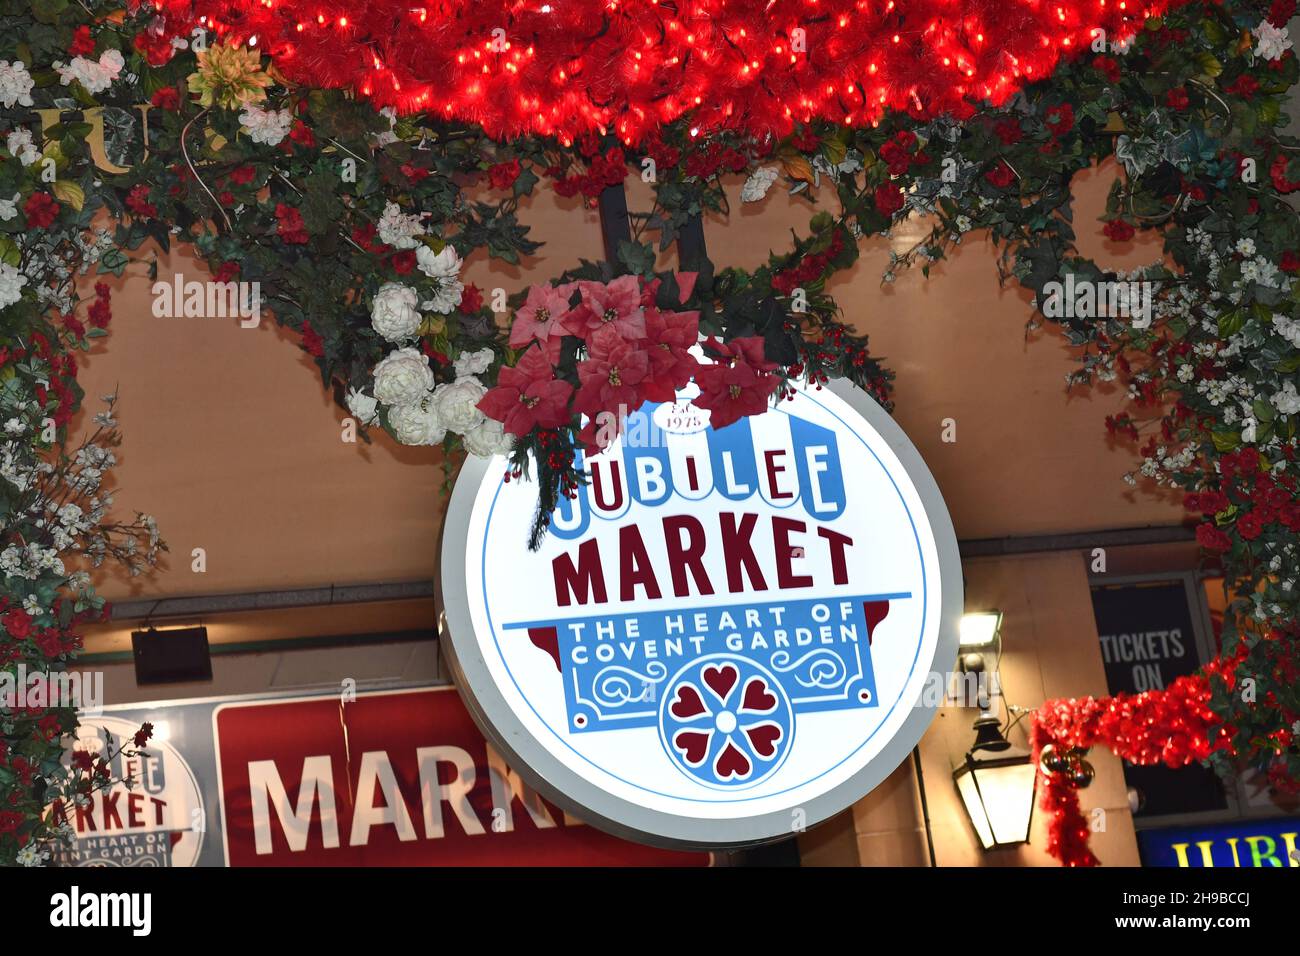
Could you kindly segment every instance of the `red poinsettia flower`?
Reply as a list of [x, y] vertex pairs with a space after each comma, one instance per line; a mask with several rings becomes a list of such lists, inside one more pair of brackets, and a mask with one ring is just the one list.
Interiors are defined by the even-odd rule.
[[645, 319], [639, 280], [636, 276], [620, 276], [609, 283], [582, 281], [577, 284], [582, 296], [579, 305], [569, 312], [564, 325], [570, 333], [588, 341], [594, 333], [604, 327], [611, 326], [625, 339], [634, 341], [645, 337]]
[[603, 412], [611, 413], [618, 421], [638, 409], [645, 400], [642, 386], [650, 371], [649, 357], [642, 344], [626, 340], [612, 324], [593, 332], [589, 343], [588, 358], [576, 366], [581, 385], [573, 401], [574, 410], [594, 420]]
[[566, 330], [565, 324], [570, 312], [569, 300], [573, 287], [571, 283], [557, 287], [536, 284], [529, 289], [524, 305], [517, 310], [510, 332], [509, 343], [513, 348], [521, 348], [534, 341], [538, 342], [545, 351], [548, 359], [552, 364], [558, 363], [562, 338]]
[[699, 312], [695, 311], [687, 312], [662, 311], [651, 307], [646, 314], [647, 343], [651, 374], [645, 384], [645, 398], [651, 401], [666, 402], [675, 401], [677, 391], [689, 382], [700, 365], [690, 350], [698, 341]]
[[558, 428], [566, 424], [570, 418], [569, 401], [574, 389], [569, 383], [555, 378], [553, 367], [539, 346], [528, 348], [515, 367], [504, 367], [500, 370], [497, 386], [486, 393], [476, 406], [484, 414], [502, 423], [505, 431], [519, 437], [525, 436], [535, 427]]
[[724, 344], [712, 339], [706, 344], [721, 356], [720, 361], [698, 367], [694, 377], [702, 392], [694, 403], [711, 412], [710, 425], [717, 431], [745, 416], [760, 414], [766, 411], [770, 397], [778, 387], [779, 379], [770, 372], [777, 366], [765, 359], [763, 340], [759, 337], [744, 337]]
[[58, 202], [48, 193], [40, 192], [34, 192], [28, 199], [23, 207], [28, 226], [32, 228], [46, 228], [55, 222], [59, 212]]

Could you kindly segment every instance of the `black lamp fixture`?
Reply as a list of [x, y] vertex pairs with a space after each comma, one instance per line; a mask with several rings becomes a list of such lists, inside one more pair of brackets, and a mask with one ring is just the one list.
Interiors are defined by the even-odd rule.
[[960, 665], [964, 672], [977, 674], [983, 680], [979, 698], [980, 713], [974, 723], [975, 742], [953, 774], [955, 784], [973, 828], [985, 850], [1012, 846], [1028, 842], [1036, 791], [1037, 771], [1029, 751], [1014, 745], [1004, 737], [998, 713], [998, 702], [1001, 696], [997, 669], [1001, 651], [1001, 614], [998, 610], [965, 615], [962, 622], [960, 646], [962, 655]]

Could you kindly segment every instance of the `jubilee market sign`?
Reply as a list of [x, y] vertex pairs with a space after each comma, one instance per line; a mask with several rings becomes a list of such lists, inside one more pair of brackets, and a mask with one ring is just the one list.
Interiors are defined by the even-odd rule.
[[505, 459], [468, 458], [451, 497], [444, 534], [441, 583], [456, 682], [485, 734], [538, 791], [590, 822], [622, 835], [661, 845], [703, 847], [752, 843], [796, 833], [845, 809], [882, 781], [914, 748], [935, 713], [926, 679], [953, 666], [963, 595], [961, 569], [951, 520], [933, 478], [900, 428], [866, 394], [841, 380], [821, 389], [799, 389], [778, 407], [714, 431], [686, 388], [673, 403], [647, 404], [628, 418], [622, 438], [582, 463], [591, 480], [557, 510], [539, 551], [529, 551], [526, 538], [538, 494], [529, 481], [504, 481]]

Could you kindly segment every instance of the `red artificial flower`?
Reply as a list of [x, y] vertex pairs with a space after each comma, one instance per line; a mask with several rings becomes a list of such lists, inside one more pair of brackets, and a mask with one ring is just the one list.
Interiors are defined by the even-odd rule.
[[1279, 28], [1283, 28], [1295, 14], [1296, 8], [1296, 0], [1274, 0], [1270, 7], [1266, 17], [1269, 23]]
[[992, 185], [998, 188], [1008, 188], [1015, 180], [1015, 173], [1007, 163], [1003, 161], [999, 161], [996, 166], [985, 173], [985, 179]]
[[1244, 513], [1237, 519], [1236, 528], [1241, 537], [1246, 540], [1253, 540], [1259, 537], [1263, 529], [1263, 522], [1256, 510]]
[[1279, 268], [1284, 272], [1291, 274], [1295, 274], [1300, 271], [1300, 257], [1294, 250], [1285, 250], [1279, 260]]
[[175, 87], [162, 87], [154, 93], [150, 101], [152, 106], [168, 110], [179, 110], [181, 101], [179, 90]]
[[1291, 180], [1286, 176], [1290, 158], [1286, 153], [1279, 153], [1274, 159], [1270, 167], [1270, 177], [1277, 192], [1287, 194], [1300, 189], [1300, 180]]
[[573, 400], [573, 410], [595, 421], [602, 412], [612, 413], [618, 422], [638, 409], [644, 401], [641, 385], [650, 373], [650, 363], [646, 350], [639, 344], [625, 340], [614, 325], [607, 325], [593, 332], [589, 340], [587, 359], [577, 365], [580, 386]]
[[477, 286], [471, 283], [464, 286], [462, 292], [461, 300], [458, 306], [460, 312], [467, 315], [471, 315], [479, 311], [483, 304], [483, 296]]
[[1003, 119], [994, 125], [994, 133], [1003, 144], [1009, 146], [1017, 144], [1023, 137], [1023, 131], [1021, 127], [1014, 119]]
[[233, 193], [228, 190], [223, 190], [217, 194], [217, 199], [220, 205], [225, 206], [229, 206], [235, 203], [236, 199]]
[[394, 271], [399, 275], [406, 275], [412, 272], [418, 262], [416, 254], [413, 250], [403, 250], [394, 254], [391, 259], [390, 263]]
[[138, 731], [133, 735], [133, 743], [136, 748], [144, 747], [151, 738], [153, 734], [153, 725], [149, 722], [144, 722]]
[[26, 611], [20, 608], [14, 608], [6, 613], [0, 620], [6, 632], [14, 639], [23, 640], [30, 635], [32, 628], [32, 618]]
[[417, 183], [430, 176], [430, 170], [409, 164], [404, 164], [400, 167], [403, 174], [413, 183]]
[[887, 217], [891, 217], [904, 206], [904, 196], [902, 188], [892, 183], [883, 183], [876, 187], [874, 193], [874, 199], [876, 207], [881, 214]]
[[277, 226], [277, 234], [286, 244], [306, 244], [309, 237], [300, 211], [296, 208], [280, 202], [275, 209], [275, 214], [278, 221]]
[[1173, 88], [1166, 92], [1164, 100], [1166, 105], [1172, 109], [1180, 111], [1187, 109], [1189, 105], [1189, 99], [1187, 91], [1185, 87], [1181, 86]]
[[779, 379], [770, 372], [777, 366], [765, 359], [764, 345], [762, 337], [745, 337], [723, 344], [711, 338], [706, 345], [722, 356], [718, 362], [699, 366], [694, 375], [701, 392], [694, 403], [710, 411], [710, 427], [719, 430], [746, 416], [760, 414], [766, 411], [771, 396], [779, 386]]
[[312, 356], [319, 358], [324, 356], [324, 343], [322, 338], [309, 322], [305, 321], [301, 328], [302, 348]]
[[511, 189], [521, 172], [521, 165], [517, 159], [512, 159], [507, 162], [495, 164], [488, 171], [488, 178], [493, 189], [505, 191]]
[[895, 140], [889, 140], [882, 145], [879, 152], [879, 156], [887, 165], [891, 175], [900, 175], [907, 172], [911, 162], [911, 156], [905, 148]]
[[125, 200], [125, 204], [135, 215], [146, 218], [155, 217], [157, 213], [157, 207], [148, 202], [149, 188], [146, 183], [139, 183], [132, 188]]
[[1225, 552], [1231, 549], [1232, 543], [1230, 538], [1213, 524], [1207, 522], [1198, 526], [1196, 532], [1197, 541], [1204, 549], [1217, 553]]
[[237, 261], [229, 260], [221, 264], [214, 276], [214, 281], [224, 283], [233, 281], [237, 279], [240, 273], [240, 265]]
[[56, 200], [48, 193], [40, 192], [34, 192], [28, 199], [24, 205], [24, 213], [29, 227], [39, 229], [48, 227], [54, 223], [59, 213], [59, 206]]
[[520, 437], [528, 435], [535, 426], [545, 429], [559, 428], [570, 421], [569, 402], [573, 392], [572, 384], [555, 378], [553, 367], [539, 346], [527, 349], [515, 367], [503, 366], [498, 374], [498, 385], [486, 393], [476, 406], [484, 414], [500, 422], [507, 433]]
[[59, 657], [65, 649], [62, 639], [55, 629], [44, 629], [34, 637], [34, 642], [48, 660], [53, 660]]
[[810, 153], [818, 150], [821, 143], [821, 139], [811, 126], [806, 126], [792, 136], [792, 144], [800, 151]]
[[1047, 110], [1045, 114], [1045, 123], [1055, 138], [1059, 137], [1070, 131], [1074, 127], [1075, 118], [1072, 106], [1068, 103], [1061, 103]]
[[582, 297], [578, 305], [568, 313], [565, 319], [565, 327], [572, 334], [589, 341], [593, 333], [606, 326], [613, 326], [623, 338], [634, 341], [645, 337], [645, 319], [638, 277], [631, 275], [619, 277], [608, 283], [581, 281], [577, 284]]
[[1121, 70], [1117, 61], [1113, 58], [1108, 56], [1100, 55], [1094, 59], [1092, 65], [1096, 69], [1106, 77], [1109, 82], [1113, 84], [1119, 82], [1121, 78]]
[[106, 328], [111, 320], [112, 315], [111, 308], [111, 289], [105, 282], [97, 282], [94, 287], [95, 299], [88, 310], [87, 314], [88, 320], [95, 328], [102, 329]]
[[150, 29], [146, 29], [134, 37], [133, 44], [138, 51], [143, 55], [151, 66], [158, 67], [165, 65], [171, 60], [177, 50], [172, 44], [172, 36], [165, 31], [155, 33]]
[[300, 120], [295, 120], [294, 125], [288, 137], [294, 142], [306, 148], [313, 148], [318, 144], [311, 129]]
[[80, 25], [74, 32], [73, 40], [69, 47], [69, 51], [72, 56], [88, 56], [94, 52], [95, 43], [88, 25]]
[[1121, 219], [1113, 219], [1106, 222], [1102, 230], [1103, 234], [1113, 242], [1126, 242], [1132, 239], [1136, 233], [1133, 226]]
[[230, 183], [236, 185], [247, 185], [253, 181], [256, 175], [256, 168], [248, 163], [235, 168], [229, 173], [227, 178]]
[[1236, 95], [1240, 95], [1248, 100], [1253, 99], [1253, 95], [1258, 91], [1260, 83], [1249, 74], [1243, 73], [1235, 80], [1224, 88], [1226, 92]]

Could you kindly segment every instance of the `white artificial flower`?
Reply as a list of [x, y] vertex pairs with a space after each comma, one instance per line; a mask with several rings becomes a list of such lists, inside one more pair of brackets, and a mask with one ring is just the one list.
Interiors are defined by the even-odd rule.
[[416, 251], [417, 263], [420, 270], [429, 277], [438, 280], [454, 279], [458, 277], [463, 263], [454, 248], [449, 245], [445, 246], [441, 251], [436, 253], [428, 246], [420, 245]]
[[390, 106], [380, 110], [380, 115], [384, 116], [389, 122], [390, 127], [388, 131], [381, 132], [374, 135], [375, 144], [380, 147], [396, 142], [398, 139], [397, 135], [392, 131], [395, 128], [397, 119], [395, 108]]
[[1257, 438], [1257, 431], [1258, 423], [1254, 417], [1248, 417], [1243, 420], [1243, 426], [1241, 434], [1241, 439], [1243, 443], [1251, 444], [1255, 442]]
[[484, 417], [482, 422], [463, 436], [464, 446], [470, 454], [482, 457], [508, 454], [513, 446], [513, 438], [505, 433], [502, 424], [496, 420]]
[[972, 227], [972, 220], [968, 217], [964, 215], [958, 215], [955, 220], [955, 224], [960, 233], [969, 232]]
[[1293, 415], [1300, 411], [1300, 395], [1297, 391], [1295, 385], [1292, 381], [1286, 381], [1281, 390], [1273, 395], [1270, 400], [1276, 409], [1283, 415]]
[[1254, 255], [1256, 248], [1253, 239], [1249, 238], [1242, 238], [1235, 243], [1235, 248], [1238, 253], [1244, 256], [1249, 257]]
[[6, 200], [0, 198], [0, 221], [7, 221], [17, 216], [18, 202], [22, 193], [15, 193], [12, 199]]
[[1292, 48], [1292, 42], [1286, 27], [1275, 27], [1265, 19], [1253, 30], [1259, 42], [1254, 50], [1255, 55], [1271, 61], [1280, 59], [1286, 51]]
[[742, 188], [741, 195], [742, 202], [756, 202], [763, 199], [778, 177], [778, 171], [772, 167], [762, 167], [754, 171], [747, 179]]
[[390, 429], [399, 442], [409, 445], [435, 445], [445, 438], [446, 429], [439, 416], [438, 408], [431, 393], [427, 393], [417, 401], [390, 409], [388, 415]]
[[0, 60], [0, 102], [7, 108], [12, 108], [16, 105], [31, 107], [35, 104], [30, 95], [34, 85], [34, 81], [23, 62]]
[[89, 93], [94, 94], [106, 91], [119, 76], [125, 64], [121, 51], [110, 49], [103, 52], [97, 62], [80, 56], [75, 57], [69, 65], [56, 61], [53, 65], [60, 75], [62, 85], [66, 86], [78, 81]]
[[375, 398], [386, 405], [408, 405], [418, 401], [434, 387], [435, 379], [427, 357], [415, 348], [407, 347], [392, 352], [373, 368], [374, 384], [373, 393]]
[[483, 373], [490, 367], [494, 359], [494, 354], [491, 348], [484, 348], [473, 352], [466, 352], [456, 359], [453, 365], [457, 377], [476, 375]]
[[1272, 318], [1272, 323], [1276, 331], [1296, 348], [1300, 348], [1300, 323], [1285, 315], [1275, 313]]
[[35, 843], [29, 843], [18, 851], [14, 860], [20, 865], [26, 867], [42, 866], [50, 851], [41, 848]]
[[485, 416], [478, 410], [477, 405], [487, 390], [474, 376], [457, 377], [456, 382], [440, 384], [433, 393], [433, 404], [443, 425], [448, 429], [463, 435], [478, 425]]
[[421, 222], [423, 215], [409, 215], [402, 213], [401, 208], [394, 203], [388, 202], [377, 224], [377, 232], [381, 241], [397, 249], [407, 250], [416, 248], [418, 244], [415, 238], [423, 233]]
[[250, 135], [254, 142], [276, 147], [288, 134], [293, 124], [293, 118], [287, 110], [264, 110], [252, 104], [247, 104], [243, 107], [240, 117], [241, 127]]
[[352, 388], [347, 395], [347, 406], [354, 416], [364, 425], [373, 424], [378, 418], [378, 404], [375, 398], [358, 389]]
[[416, 248], [417, 265], [423, 273], [436, 281], [437, 285], [433, 298], [422, 303], [420, 307], [444, 314], [448, 314], [460, 304], [464, 286], [459, 280], [459, 273], [462, 266], [462, 261], [454, 249], [448, 245], [436, 254], [427, 246], [421, 245]]
[[12, 130], [8, 135], [6, 141], [6, 147], [10, 154], [19, 159], [23, 166], [30, 166], [37, 161], [41, 155], [34, 142], [31, 131], [23, 127], [19, 127]]
[[28, 278], [17, 269], [7, 263], [0, 262], [0, 309], [6, 308], [21, 300], [23, 286], [28, 282]]
[[385, 282], [376, 293], [372, 305], [371, 319], [373, 328], [386, 340], [392, 343], [399, 344], [414, 337], [423, 321], [417, 307], [419, 299], [415, 290], [398, 282]]

